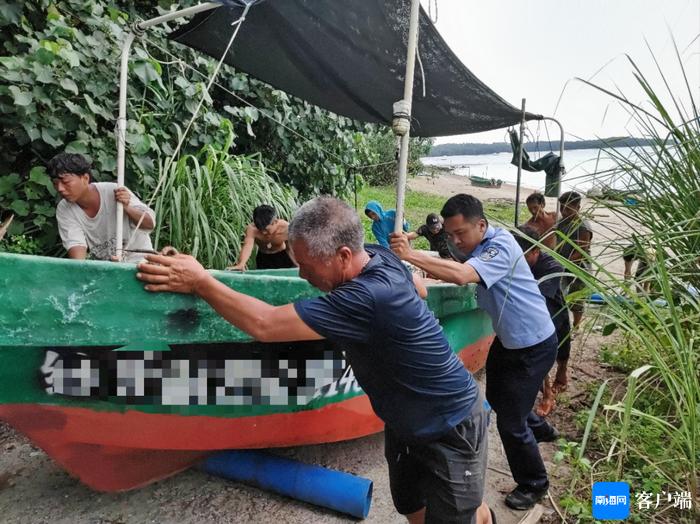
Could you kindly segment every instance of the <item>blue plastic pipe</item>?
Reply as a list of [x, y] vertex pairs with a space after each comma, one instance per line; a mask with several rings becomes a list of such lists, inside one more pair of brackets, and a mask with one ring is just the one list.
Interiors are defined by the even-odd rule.
[[267, 453], [247, 450], [221, 452], [207, 458], [202, 464], [201, 468], [208, 473], [248, 484], [292, 498], [327, 508], [359, 518], [366, 518], [370, 509], [373, 484], [371, 480], [349, 474], [299, 462]]

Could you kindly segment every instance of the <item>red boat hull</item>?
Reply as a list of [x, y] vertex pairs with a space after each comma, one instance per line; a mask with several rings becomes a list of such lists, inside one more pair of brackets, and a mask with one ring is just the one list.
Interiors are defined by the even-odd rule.
[[[172, 475], [195, 464], [212, 451], [226, 449], [286, 447], [349, 440], [382, 431], [383, 423], [374, 413], [367, 396], [363, 395], [312, 410], [257, 416], [231, 418], [144, 413], [136, 410], [121, 412], [99, 411], [85, 408], [29, 404], [0, 404], [0, 418], [25, 435], [70, 473], [95, 490], [111, 492], [133, 489]], [[483, 367], [493, 336], [488, 336], [463, 349], [459, 354], [468, 369], [475, 371]]]

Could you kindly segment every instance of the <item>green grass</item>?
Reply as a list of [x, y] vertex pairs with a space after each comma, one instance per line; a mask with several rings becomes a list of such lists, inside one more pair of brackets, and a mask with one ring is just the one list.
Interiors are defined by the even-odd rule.
[[[600, 358], [628, 374], [626, 381], [616, 386], [589, 424], [596, 424], [586, 453], [590, 454], [589, 467], [581, 468], [574, 462], [572, 485], [568, 494], [574, 502], [590, 504], [590, 486], [594, 481], [621, 480], [628, 481], [634, 490], [691, 492], [693, 510], [666, 509], [653, 519], [660, 523], [698, 522], [700, 518], [700, 377], [700, 298], [691, 286], [700, 287], [700, 117], [695, 92], [688, 86], [688, 92], [667, 92], [669, 85], [660, 66], [654, 72], [662, 79], [657, 88], [628, 56], [634, 74], [647, 99], [640, 106], [625, 96], [590, 84], [613, 97], [628, 111], [633, 135], [652, 139], [649, 146], [632, 148], [631, 155], [610, 145], [608, 152], [618, 165], [608, 172], [626, 178], [635, 190], [635, 202], [632, 206], [622, 200], [600, 200], [594, 208], [615, 215], [625, 223], [624, 233], [631, 236], [637, 250], [646, 254], [650, 267], [643, 279], [651, 291], [614, 276], [605, 263], [585, 255], [592, 268], [590, 272], [559, 258], [565, 269], [579, 277], [591, 290], [602, 294], [606, 303], [600, 314], [607, 323], [602, 334], [620, 333], [624, 336], [622, 345], [610, 345], [601, 352]], [[621, 256], [624, 247], [612, 237], [612, 255]], [[680, 71], [685, 76], [682, 56], [677, 49]], [[575, 514], [576, 522], [590, 521]], [[625, 295], [625, 300], [616, 299], [616, 295]], [[630, 99], [639, 100], [637, 93]]]
[[[405, 214], [410, 226], [410, 230], [415, 231], [420, 225], [425, 223], [426, 216], [430, 213], [439, 213], [447, 198], [428, 193], [407, 190], [405, 202]], [[394, 186], [365, 186], [357, 195], [357, 209], [363, 219], [363, 224], [365, 228], [365, 236], [368, 242], [374, 241], [374, 237], [371, 232], [371, 221], [364, 216], [364, 206], [370, 200], [376, 200], [381, 203], [384, 209], [394, 209], [396, 201], [396, 191]], [[512, 225], [514, 214], [514, 205], [487, 202], [483, 202], [485, 213], [490, 222], [496, 225], [503, 224]], [[429, 249], [427, 240], [421, 237], [413, 243], [417, 249]], [[523, 206], [521, 210], [521, 224], [528, 219], [527, 207]]]

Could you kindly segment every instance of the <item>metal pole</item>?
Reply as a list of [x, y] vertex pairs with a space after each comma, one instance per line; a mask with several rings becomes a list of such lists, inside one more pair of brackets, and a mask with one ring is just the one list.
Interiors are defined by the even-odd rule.
[[524, 136], [525, 114], [525, 109], [526, 99], [522, 98], [522, 111], [519, 134], [518, 162], [515, 203], [515, 213], [514, 224], [517, 228], [519, 224], [520, 198], [520, 189], [522, 169], [522, 160], [524, 147], [523, 140]]
[[[130, 49], [135, 37], [135, 32], [128, 32], [122, 46], [120, 69], [119, 100], [119, 112], [116, 129], [117, 153], [117, 183], [118, 187], [124, 186], [125, 170], [125, 153], [127, 118], [126, 112], [127, 102], [128, 68]], [[209, 2], [170, 13], [136, 24], [135, 31], [141, 31], [158, 24], [163, 23], [179, 18], [192, 15], [221, 6], [221, 3]], [[117, 203], [117, 208], [115, 240], [116, 257], [120, 262], [123, 256], [123, 207], [122, 203]]]
[[[117, 124], [116, 135], [117, 145], [117, 183], [118, 187], [124, 186], [125, 170], [125, 147], [127, 120], [126, 115], [127, 97], [128, 65], [130, 49], [135, 37], [134, 33], [129, 32], [126, 36], [122, 49], [120, 72], [119, 113]], [[123, 205], [117, 202], [116, 231], [116, 240], [115, 247], [117, 260], [121, 262], [123, 254]]]
[[176, 19], [193, 15], [222, 6], [221, 2], [207, 2], [205, 3], [175, 11], [141, 22], [136, 24], [139, 30], [144, 30], [150, 27]]
[[562, 124], [557, 120], [551, 117], [544, 117], [541, 119], [552, 121], [556, 123], [559, 127], [560, 131], [560, 154], [559, 177], [557, 183], [556, 194], [557, 192], [556, 216], [558, 217], [560, 209], [559, 198], [561, 194], [561, 183], [563, 175], [565, 170], [564, 161], [564, 130]]
[[[409, 115], [412, 103], [415, 62], [418, 34], [418, 27], [420, 8], [420, 0], [411, 0], [411, 7], [407, 51], [406, 69], [403, 100], [408, 103]], [[404, 212], [405, 190], [407, 175], [407, 168], [409, 152], [410, 130], [410, 125], [408, 131], [401, 138], [401, 146], [399, 159], [397, 189], [396, 208], [396, 216], [394, 228], [394, 233], [399, 233], [403, 230]]]

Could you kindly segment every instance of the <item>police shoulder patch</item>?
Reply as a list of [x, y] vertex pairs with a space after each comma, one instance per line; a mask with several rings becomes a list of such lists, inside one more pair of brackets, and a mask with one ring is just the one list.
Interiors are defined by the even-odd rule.
[[499, 251], [496, 247], [490, 247], [486, 249], [479, 255], [479, 259], [486, 261], [490, 260], [494, 258], [498, 255]]

